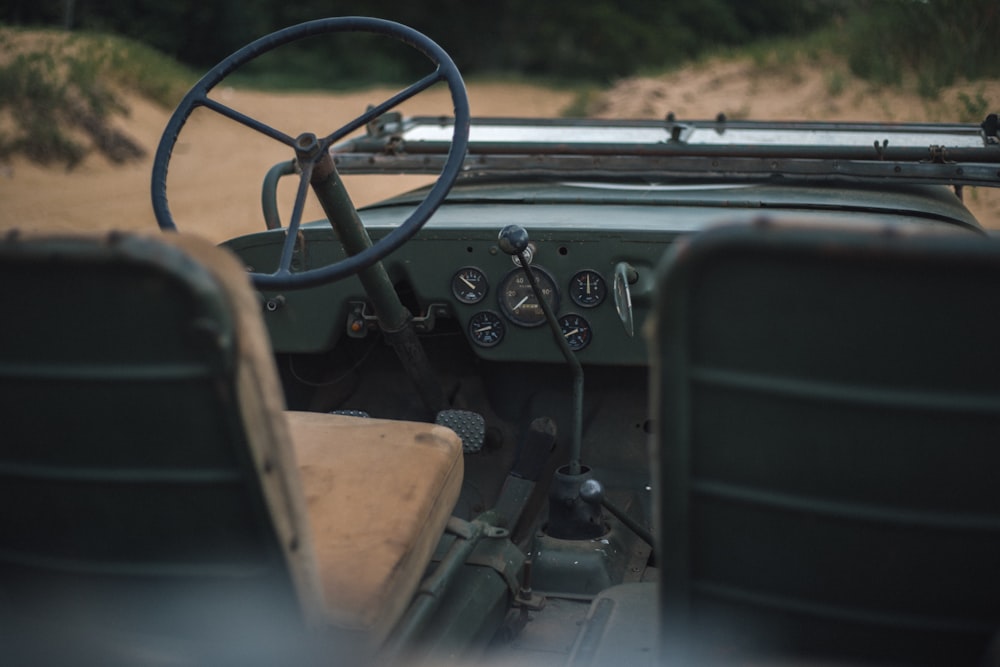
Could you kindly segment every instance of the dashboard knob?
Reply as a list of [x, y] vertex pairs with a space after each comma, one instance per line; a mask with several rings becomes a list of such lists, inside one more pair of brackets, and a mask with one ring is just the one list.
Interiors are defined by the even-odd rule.
[[509, 225], [501, 229], [498, 238], [499, 246], [502, 251], [509, 255], [517, 255], [524, 252], [528, 248], [529, 238], [527, 230], [523, 227], [519, 225]]

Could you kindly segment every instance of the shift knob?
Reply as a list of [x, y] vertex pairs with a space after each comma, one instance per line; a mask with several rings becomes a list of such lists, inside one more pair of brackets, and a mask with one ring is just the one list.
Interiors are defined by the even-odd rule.
[[524, 252], [528, 248], [529, 240], [528, 233], [526, 229], [519, 225], [509, 225], [500, 230], [498, 240], [500, 249], [507, 254], [512, 255], [517, 255]]
[[602, 484], [598, 481], [594, 479], [586, 479], [580, 486], [579, 494], [581, 499], [590, 504], [595, 505], [600, 505], [604, 498], [604, 489]]

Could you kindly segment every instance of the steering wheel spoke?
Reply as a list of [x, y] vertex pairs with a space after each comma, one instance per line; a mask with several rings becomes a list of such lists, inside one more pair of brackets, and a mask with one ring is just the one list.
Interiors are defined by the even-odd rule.
[[282, 246], [282, 251], [277, 270], [274, 275], [280, 276], [291, 275], [291, 264], [294, 254], [295, 245], [297, 241], [305, 202], [308, 195], [309, 185], [313, 172], [314, 162], [306, 161], [301, 168], [300, 179], [294, 203], [292, 215], [286, 230], [286, 238]]
[[200, 105], [235, 121], [245, 126], [280, 142], [290, 147], [294, 147], [295, 142], [294, 138], [258, 120], [248, 116], [232, 108], [206, 96], [201, 101]]
[[322, 140], [329, 144], [333, 144], [377, 118], [439, 82], [444, 79], [439, 68], [434, 72], [383, 102], [370, 108], [365, 112], [326, 137]]
[[[263, 54], [294, 41], [327, 33], [360, 32], [379, 34], [401, 41], [424, 55], [435, 67], [434, 71], [376, 106], [371, 108], [326, 137], [318, 140], [319, 152], [310, 158], [297, 155], [301, 173], [293, 211], [277, 263], [277, 270], [270, 274], [251, 272], [250, 276], [257, 287], [271, 289], [296, 289], [332, 282], [361, 271], [374, 264], [409, 240], [426, 222], [444, 199], [461, 171], [468, 144], [470, 116], [466, 89], [457, 68], [446, 52], [423, 34], [400, 24], [375, 18], [345, 17], [310, 21], [266, 35], [237, 51], [212, 68], [182, 100], [168, 122], [156, 151], [152, 173], [151, 191], [154, 214], [161, 229], [173, 231], [177, 229], [168, 205], [166, 186], [168, 167], [173, 149], [181, 130], [194, 109], [203, 106], [221, 115], [280, 142], [300, 153], [299, 139], [307, 134], [294, 138], [260, 121], [208, 97], [209, 92], [235, 70]], [[292, 272], [291, 268], [307, 195], [312, 179], [318, 153], [325, 155], [333, 143], [441, 81], [447, 82], [454, 109], [454, 131], [448, 157], [436, 183], [430, 189], [427, 196], [399, 226], [370, 246], [329, 265]], [[345, 194], [343, 203], [354, 213], [350, 198]]]

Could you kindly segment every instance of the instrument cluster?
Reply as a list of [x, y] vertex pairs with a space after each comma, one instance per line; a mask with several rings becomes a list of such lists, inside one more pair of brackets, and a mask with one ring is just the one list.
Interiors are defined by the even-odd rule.
[[[510, 325], [523, 328], [533, 328], [545, 325], [546, 316], [525, 271], [520, 267], [513, 268], [504, 275], [491, 293], [491, 285], [485, 272], [474, 266], [466, 266], [455, 272], [451, 281], [451, 293], [461, 304], [481, 307], [469, 319], [467, 331], [470, 339], [474, 344], [484, 348], [494, 347], [502, 343]], [[593, 339], [593, 330], [585, 314], [586, 310], [598, 307], [605, 301], [608, 293], [608, 282], [598, 271], [587, 269], [578, 270], [565, 285], [561, 284], [543, 267], [531, 265], [530, 269], [538, 284], [543, 298], [554, 313], [558, 313], [565, 297], [582, 312], [572, 310], [557, 317], [560, 328], [570, 348], [576, 351], [585, 349]]]

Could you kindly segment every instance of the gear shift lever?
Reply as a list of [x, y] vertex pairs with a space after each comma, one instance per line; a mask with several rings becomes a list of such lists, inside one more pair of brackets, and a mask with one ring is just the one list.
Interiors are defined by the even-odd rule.
[[570, 463], [557, 470], [550, 494], [548, 534], [559, 539], [588, 539], [600, 536], [607, 530], [600, 500], [594, 501], [594, 496], [583, 491], [585, 483], [593, 482], [589, 468], [581, 464], [582, 450], [582, 423], [584, 378], [582, 367], [563, 335], [554, 313], [543, 295], [525, 254], [529, 240], [527, 230], [517, 225], [509, 225], [500, 231], [498, 244], [504, 252], [518, 258], [523, 269], [543, 311], [554, 338], [571, 370], [573, 377], [572, 402], [572, 433]]
[[536, 276], [532, 272], [525, 254], [529, 241], [528, 232], [520, 225], [509, 225], [500, 230], [498, 245], [503, 252], [518, 258], [540, 305], [555, 339], [573, 374], [573, 397], [571, 449], [569, 473], [576, 476], [581, 472], [582, 422], [583, 371], [578, 360], [566, 341], [554, 313], [541, 292]]

